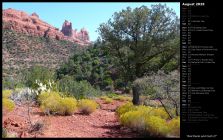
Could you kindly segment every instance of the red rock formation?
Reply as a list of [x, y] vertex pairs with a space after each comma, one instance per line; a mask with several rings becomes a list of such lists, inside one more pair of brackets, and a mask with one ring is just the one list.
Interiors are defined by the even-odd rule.
[[85, 29], [79, 33], [74, 32], [72, 29], [72, 23], [69, 22], [65, 20], [61, 31], [60, 32], [58, 28], [56, 28], [49, 24], [41, 20], [38, 15], [34, 13], [30, 15], [22, 11], [16, 10], [10, 8], [8, 9], [3, 10], [3, 20], [4, 24], [3, 25], [3, 29], [10, 29], [15, 31], [24, 33], [29, 35], [40, 36], [48, 37], [57, 39], [58, 40], [67, 40], [78, 43], [81, 45], [86, 45], [90, 43], [88, 33]]
[[72, 23], [67, 21], [66, 19], [65, 22], [63, 24], [61, 32], [66, 36], [72, 37], [70, 36], [72, 36]]
[[84, 28], [83, 27], [79, 33], [76, 29], [74, 31], [72, 28], [72, 23], [66, 20], [65, 21], [63, 24], [61, 32], [66, 36], [67, 36], [69, 40], [73, 40], [75, 42], [80, 43], [78, 44], [83, 43], [90, 43], [89, 39], [89, 35], [87, 30]]
[[79, 34], [79, 38], [82, 40], [84, 40], [89, 41], [89, 37], [88, 32], [85, 28], [82, 28]]

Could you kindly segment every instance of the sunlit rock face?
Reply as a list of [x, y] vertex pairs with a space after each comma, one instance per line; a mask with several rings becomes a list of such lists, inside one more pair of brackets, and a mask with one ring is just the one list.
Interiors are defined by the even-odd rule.
[[8, 29], [12, 30], [26, 34], [36, 36], [41, 36], [45, 37], [54, 38], [58, 40], [68, 40], [77, 43], [81, 45], [87, 45], [90, 43], [88, 31], [84, 28], [79, 31], [81, 32], [77, 32], [77, 29], [73, 30], [72, 27], [72, 23], [66, 20], [65, 21], [62, 26], [62, 30], [61, 31], [57, 28], [41, 20], [38, 14], [37, 13], [33, 13], [30, 15], [25, 12], [9, 8], [10, 9], [7, 9], [3, 10], [3, 29]]

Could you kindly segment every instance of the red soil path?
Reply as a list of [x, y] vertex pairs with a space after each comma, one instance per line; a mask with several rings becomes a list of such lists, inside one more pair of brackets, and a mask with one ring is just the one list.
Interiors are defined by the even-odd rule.
[[15, 110], [4, 115], [3, 116], [3, 126], [10, 132], [16, 132], [19, 137], [83, 137], [114, 138], [126, 138], [139, 137], [139, 134], [121, 126], [120, 125], [115, 114], [115, 109], [119, 106], [125, 102], [115, 101], [109, 104], [105, 104], [101, 99], [95, 100], [100, 104], [100, 108], [96, 110], [96, 111], [89, 115], [84, 115], [77, 111], [71, 116], [47, 116], [42, 113], [38, 107], [31, 107], [32, 109], [30, 114], [32, 122], [40, 121], [44, 123], [44, 126], [41, 133], [29, 132], [30, 128], [30, 124], [28, 120], [27, 106], [23, 105], [19, 106], [16, 106]]

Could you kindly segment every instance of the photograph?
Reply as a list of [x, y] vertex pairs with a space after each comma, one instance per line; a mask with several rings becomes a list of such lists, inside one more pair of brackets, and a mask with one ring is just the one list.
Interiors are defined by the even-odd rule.
[[2, 138], [9, 138], [133, 138], [180, 138], [181, 100], [180, 84], [181, 70], [180, 2], [77, 2], [2, 2]]

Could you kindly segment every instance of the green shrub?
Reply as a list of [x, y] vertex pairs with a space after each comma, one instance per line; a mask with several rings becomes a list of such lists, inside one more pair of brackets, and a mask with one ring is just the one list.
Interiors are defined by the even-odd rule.
[[34, 89], [36, 89], [38, 86], [36, 82], [36, 80], [40, 81], [41, 83], [45, 84], [50, 80], [54, 80], [55, 78], [54, 71], [49, 69], [45, 67], [39, 66], [33, 66], [29, 69], [25, 70], [22, 74], [24, 78], [23, 80], [25, 85]]
[[170, 135], [179, 136], [180, 136], [180, 117], [176, 117], [178, 118], [174, 118], [168, 122], [168, 126], [170, 130]]
[[161, 103], [160, 103], [155, 100], [145, 99], [144, 101], [144, 105], [154, 107], [161, 107], [162, 106]]
[[[113, 82], [111, 77], [110, 68], [110, 64], [111, 64], [110, 60], [110, 56], [103, 51], [104, 49], [102, 46], [97, 43], [96, 42], [93, 46], [89, 46], [84, 48], [85, 49], [81, 48], [79, 50], [75, 51], [74, 55], [70, 57], [68, 61], [57, 70], [57, 75], [58, 79], [62, 79], [63, 77], [68, 75], [72, 76], [72, 80], [77, 81], [87, 80], [90, 84], [95, 86], [96, 87], [100, 87], [100, 89], [112, 89]], [[73, 92], [73, 93], [78, 94], [80, 93], [77, 93]], [[75, 97], [79, 99], [79, 98], [75, 96]]]
[[13, 111], [15, 107], [15, 105], [13, 101], [9, 99], [5, 98], [2, 99], [3, 105], [3, 109], [6, 109], [6, 111]]
[[166, 120], [161, 118], [157, 116], [150, 116], [148, 117], [147, 117], [145, 122], [146, 124], [146, 130], [150, 136], [159, 136], [163, 137], [167, 135], [170, 130], [169, 129], [167, 125]]
[[14, 78], [9, 76], [6, 76], [2, 77], [2, 89], [14, 89], [18, 83], [18, 81]]
[[107, 92], [107, 97], [111, 98], [115, 99], [113, 98], [120, 96], [115, 93], [109, 92], [108, 94]]
[[[177, 110], [177, 112], [180, 112], [180, 107], [179, 109], [180, 103], [180, 78], [179, 71], [175, 70], [177, 71], [173, 71], [167, 74], [162, 71], [157, 71], [159, 72], [149, 75], [151, 76], [146, 76], [135, 80], [133, 83], [133, 87], [137, 87], [137, 90], [139, 94], [144, 95], [142, 94], [149, 95], [150, 97], [150, 99], [155, 99], [162, 100], [162, 106], [165, 106], [166, 110], [170, 115], [171, 113], [170, 112], [172, 108], [176, 108]], [[178, 113], [177, 113], [174, 114], [178, 115]], [[173, 91], [175, 92], [170, 92]]]
[[139, 91], [136, 91], [142, 95], [151, 95], [155, 94], [156, 90], [156, 87], [152, 85], [151, 84], [151, 83], [147, 77], [144, 77], [136, 79], [133, 83], [133, 87], [137, 87], [136, 89]]
[[113, 98], [114, 100], [127, 101], [132, 101], [132, 97], [125, 96], [119, 95], [118, 96]]
[[78, 107], [81, 112], [85, 114], [90, 114], [94, 112], [98, 106], [98, 105], [95, 101], [87, 99], [83, 99], [78, 102]]
[[103, 82], [106, 86], [111, 85], [113, 84], [113, 81], [110, 77], [105, 79], [104, 80]]
[[125, 84], [123, 83], [125, 83], [123, 79], [116, 79], [115, 82], [115, 88], [120, 89], [125, 87]]
[[100, 90], [95, 89], [91, 84], [86, 81], [79, 81], [81, 82], [74, 81], [74, 79], [72, 77], [68, 76], [64, 76], [59, 82], [59, 91], [60, 91], [76, 98], [77, 99], [81, 99], [89, 97], [93, 97], [96, 96], [101, 95], [101, 94]]

